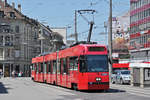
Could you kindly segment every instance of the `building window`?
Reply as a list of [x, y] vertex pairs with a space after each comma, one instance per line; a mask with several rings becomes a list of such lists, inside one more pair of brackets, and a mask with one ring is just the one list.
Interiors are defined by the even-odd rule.
[[3, 45], [3, 36], [0, 36], [0, 45]]
[[11, 39], [10, 36], [6, 36], [5, 39], [5, 45], [8, 46], [12, 45], [11, 43]]
[[11, 18], [15, 18], [15, 13], [14, 12], [10, 12], [10, 16]]
[[6, 57], [10, 57], [11, 53], [11, 49], [6, 49]]
[[37, 37], [37, 32], [35, 30], [34, 35], [34, 39], [37, 39], [38, 35]]
[[16, 33], [19, 33], [19, 26], [17, 26], [15, 27]]
[[0, 58], [3, 58], [3, 50], [4, 49], [0, 48]]
[[4, 18], [4, 11], [0, 11], [0, 18]]

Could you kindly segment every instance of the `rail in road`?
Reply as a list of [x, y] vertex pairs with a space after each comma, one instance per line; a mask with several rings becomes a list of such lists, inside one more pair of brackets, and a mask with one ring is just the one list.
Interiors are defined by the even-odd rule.
[[143, 88], [129, 85], [124, 85], [116, 84], [112, 84], [109, 86], [113, 89], [118, 89], [123, 90], [130, 94], [141, 96], [148, 97], [150, 98], [150, 88], [148, 87]]

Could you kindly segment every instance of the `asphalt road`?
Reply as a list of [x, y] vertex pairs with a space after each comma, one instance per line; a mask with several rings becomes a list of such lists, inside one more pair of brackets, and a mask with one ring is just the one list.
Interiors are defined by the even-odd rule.
[[0, 100], [150, 100], [150, 88], [146, 88], [144, 89], [136, 87], [132, 87], [128, 85], [111, 85], [111, 86], [110, 90], [106, 91], [94, 91], [90, 92], [86, 91], [75, 91], [73, 90], [60, 87], [47, 84], [40, 83], [34, 82], [28, 78], [1, 78], [0, 81]]

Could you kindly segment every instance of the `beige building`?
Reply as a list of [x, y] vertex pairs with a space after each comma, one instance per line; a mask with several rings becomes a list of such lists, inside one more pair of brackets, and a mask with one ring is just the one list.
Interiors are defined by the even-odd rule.
[[[47, 27], [41, 24], [37, 21], [26, 16], [21, 13], [21, 5], [18, 5], [18, 6], [17, 10], [15, 7], [15, 3], [12, 3], [12, 5], [8, 4], [7, 1], [8, 0], [0, 0], [0, 71], [3, 71], [5, 77], [6, 76], [11, 76], [12, 71], [15, 71], [16, 73], [23, 72], [23, 76], [29, 76], [30, 74], [30, 67], [31, 59], [36, 56], [37, 56], [42, 53], [50, 52], [60, 48], [63, 43], [62, 38], [63, 40], [63, 37], [57, 33], [52, 31]], [[59, 43], [58, 41], [59, 39]]]

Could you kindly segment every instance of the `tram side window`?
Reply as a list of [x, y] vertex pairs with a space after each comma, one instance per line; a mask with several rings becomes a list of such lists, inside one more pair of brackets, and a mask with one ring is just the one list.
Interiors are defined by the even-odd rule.
[[78, 57], [73, 57], [69, 58], [69, 69], [72, 70], [78, 70]]
[[38, 64], [36, 62], [34, 66], [35, 67], [35, 71], [38, 72]]
[[37, 67], [37, 72], [40, 72], [40, 64], [38, 62]]
[[69, 70], [73, 70], [74, 68], [74, 61], [72, 57], [70, 58], [69, 59]]
[[46, 73], [48, 73], [49, 69], [49, 65], [48, 67], [49, 63], [48, 61], [46, 64], [46, 71], [47, 69]]
[[44, 72], [47, 73], [47, 62], [45, 62], [44, 65]]
[[82, 72], [86, 72], [87, 70], [85, 60], [86, 62], [86, 60], [85, 56], [80, 56], [80, 69], [79, 67], [81, 73]]
[[34, 69], [35, 71], [35, 63], [31, 65], [33, 67], [31, 67], [33, 71]]
[[63, 73], [66, 73], [67, 71], [67, 65], [66, 60], [67, 62], [66, 58], [63, 58]]
[[75, 62], [74, 66], [74, 70], [78, 70], [78, 57], [74, 57], [74, 62]]
[[61, 72], [61, 60], [59, 59], [58, 61], [57, 72], [58, 73], [60, 74]]
[[32, 70], [36, 71], [36, 63], [35, 63], [33, 64], [32, 65]]
[[70, 74], [69, 71], [69, 57], [67, 57], [66, 60], [66, 73], [69, 74]]
[[53, 74], [57, 73], [56, 72], [56, 68], [57, 64], [56, 66], [56, 60], [54, 60], [53, 63]]
[[48, 64], [48, 72], [51, 72], [51, 60]]
[[40, 68], [41, 66], [41, 74], [43, 71], [43, 64], [42, 62]]
[[60, 72], [62, 75], [62, 66], [61, 68], [62, 64], [62, 59], [60, 59]]

